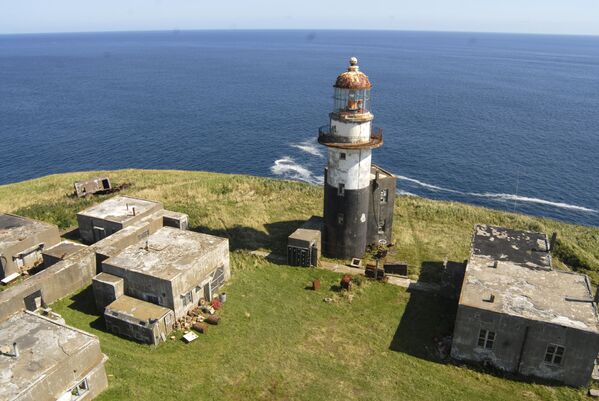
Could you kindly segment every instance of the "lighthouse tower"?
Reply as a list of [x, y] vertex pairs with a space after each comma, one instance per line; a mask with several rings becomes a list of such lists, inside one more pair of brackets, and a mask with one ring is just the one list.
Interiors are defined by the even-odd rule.
[[[372, 127], [373, 115], [370, 110], [370, 92], [372, 86], [367, 75], [360, 71], [356, 57], [352, 57], [347, 71], [338, 76], [334, 85], [334, 101], [333, 110], [330, 114], [330, 123], [320, 128], [318, 142], [328, 148], [328, 164], [325, 170], [324, 221], [324, 253], [329, 257], [346, 259], [363, 255], [368, 244], [369, 207], [373, 205], [373, 192], [371, 180], [376, 183], [378, 176], [374, 177], [371, 162], [371, 151], [383, 144], [382, 131]], [[389, 227], [377, 228], [379, 224], [377, 214], [374, 232], [390, 233]], [[380, 194], [377, 189], [376, 199], [378, 204]]]

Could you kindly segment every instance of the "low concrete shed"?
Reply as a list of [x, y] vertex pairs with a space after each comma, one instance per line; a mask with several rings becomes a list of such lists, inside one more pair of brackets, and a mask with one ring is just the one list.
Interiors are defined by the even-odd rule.
[[321, 217], [313, 216], [288, 237], [288, 245], [287, 249], [288, 257], [288, 264], [292, 266], [318, 266], [322, 248], [322, 237], [323, 221]]
[[230, 278], [229, 248], [227, 239], [209, 235], [167, 227], [163, 227], [145, 239], [127, 247], [116, 255], [102, 262], [102, 271], [124, 279], [126, 295], [147, 301], [174, 310], [176, 318], [182, 317], [203, 298], [210, 300], [223, 283]]
[[562, 382], [574, 386], [585, 386], [590, 379], [599, 350], [599, 321], [590, 283], [586, 275], [552, 270], [548, 239], [544, 234], [511, 230], [499, 227], [480, 225], [475, 227], [470, 258], [463, 282], [456, 320], [451, 355], [457, 359], [487, 363], [505, 371]]
[[146, 217], [163, 209], [161, 203], [146, 200], [123, 196], [117, 196], [101, 203], [93, 206], [78, 213], [77, 218], [80, 234], [83, 241], [90, 244], [101, 240], [122, 229], [132, 225]]
[[60, 237], [58, 229], [56, 226], [39, 221], [9, 214], [0, 214], [0, 280], [12, 274], [20, 274], [42, 263], [43, 259], [42, 254], [43, 250], [53, 246], [60, 242]]
[[170, 309], [124, 295], [107, 306], [104, 312], [104, 316], [107, 329], [115, 334], [124, 336], [141, 342], [155, 345], [166, 340], [166, 336], [171, 332], [175, 321], [174, 312]]
[[[0, 400], [23, 401], [92, 400], [108, 386], [104, 365], [107, 358], [102, 354], [97, 337], [41, 316], [28, 312], [20, 312], [0, 323], [0, 345], [6, 345], [11, 349], [9, 353], [0, 354]], [[13, 342], [17, 347], [17, 353], [12, 347]]]

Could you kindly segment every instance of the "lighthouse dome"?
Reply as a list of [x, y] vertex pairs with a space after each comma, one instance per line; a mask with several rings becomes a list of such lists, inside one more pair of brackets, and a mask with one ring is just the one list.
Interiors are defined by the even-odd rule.
[[353, 56], [350, 60], [350, 65], [347, 71], [340, 74], [337, 78], [334, 86], [335, 88], [344, 89], [361, 90], [370, 89], [372, 86], [367, 75], [360, 71], [359, 72], [358, 60]]

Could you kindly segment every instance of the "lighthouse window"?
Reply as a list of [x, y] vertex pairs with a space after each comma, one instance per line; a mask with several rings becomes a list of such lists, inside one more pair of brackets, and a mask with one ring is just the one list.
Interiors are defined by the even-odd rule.
[[346, 153], [340, 153], [340, 160], [346, 160]]
[[338, 213], [337, 218], [338, 225], [343, 225], [344, 223], [344, 214], [342, 213]]
[[388, 202], [388, 189], [382, 189], [380, 193], [380, 203], [382, 203], [383, 204]]
[[345, 186], [345, 184], [341, 183], [339, 183], [338, 190], [338, 196], [344, 196]]

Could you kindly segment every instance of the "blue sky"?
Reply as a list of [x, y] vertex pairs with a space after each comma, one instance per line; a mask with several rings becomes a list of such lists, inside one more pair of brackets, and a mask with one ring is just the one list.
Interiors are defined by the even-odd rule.
[[0, 33], [63, 32], [141, 30], [200, 29], [381, 29], [503, 32], [574, 34], [599, 35], [599, 0], [364, 0], [360, 1], [300, 0], [291, 1], [275, 0], [77, 0], [0, 0]]

